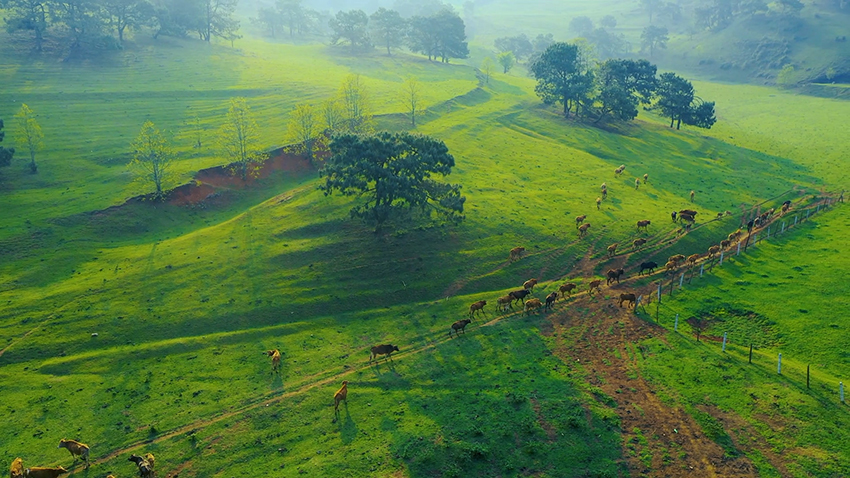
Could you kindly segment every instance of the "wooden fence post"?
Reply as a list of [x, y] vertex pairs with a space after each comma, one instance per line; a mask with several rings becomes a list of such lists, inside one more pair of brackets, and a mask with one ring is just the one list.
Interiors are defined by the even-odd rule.
[[724, 352], [725, 354], [727, 339], [727, 332], [724, 332], [723, 340], [722, 345], [722, 352]]
[[778, 358], [778, 374], [781, 374], [781, 365], [782, 355], [783, 354], [779, 353]]
[[749, 355], [749, 362], [751, 365], [752, 361], [752, 355], [753, 349], [753, 345], [751, 342], [750, 346]]
[[675, 318], [674, 327], [674, 332], [677, 332], [678, 328], [679, 314], [677, 313]]

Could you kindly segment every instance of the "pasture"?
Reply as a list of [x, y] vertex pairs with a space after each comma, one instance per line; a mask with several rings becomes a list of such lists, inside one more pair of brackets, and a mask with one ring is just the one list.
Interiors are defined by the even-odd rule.
[[[666, 331], [638, 343], [653, 353], [634, 358], [626, 376], [606, 375], [602, 355], [590, 371], [575, 347], [607, 332], [606, 321], [646, 320], [611, 310], [607, 289], [592, 302], [559, 303], [553, 315], [494, 315], [496, 298], [535, 276], [542, 281], [534, 296], [541, 298], [566, 279], [585, 285], [612, 267], [624, 267], [631, 277], [640, 261], [703, 251], [738, 227], [740, 208], [797, 189], [840, 188], [846, 176], [829, 168], [843, 156], [821, 157], [830, 144], [796, 139], [780, 121], [757, 128], [747, 109], [751, 87], [722, 85], [738, 101], [720, 105], [721, 124], [709, 133], [671, 130], [651, 114], [632, 124], [600, 128], [565, 120], [536, 101], [530, 79], [500, 75], [480, 89], [469, 66], [433, 64], [408, 56], [349, 58], [316, 46], [273, 45], [246, 40], [236, 49], [169, 40], [153, 45], [140, 40], [137, 48], [96, 64], [58, 66], [22, 58], [2, 58], [0, 102], [4, 118], [23, 100], [40, 113], [47, 144], [39, 174], [29, 177], [16, 165], [2, 171], [3, 229], [0, 234], [0, 385], [3, 389], [0, 464], [22, 456], [27, 464], [71, 465], [67, 452], [55, 448], [59, 438], [81, 439], [92, 447], [92, 474], [130, 476], [129, 452], [154, 452], [161, 476], [301, 475], [342, 476], [613, 476], [685, 473], [702, 458], [648, 447], [650, 458], [640, 455], [641, 439], [654, 444], [651, 432], [623, 424], [626, 406], [613, 387], [619, 379], [646, 380], [696, 433], [707, 435], [718, 409], [747, 423], [773, 448], [793, 434], [794, 412], [804, 406], [809, 427], [832, 433], [824, 444], [821, 434], [799, 434], [794, 448], [810, 452], [786, 467], [792, 476], [817, 476], [817, 465], [840, 474], [847, 411], [796, 387], [768, 417], [744, 407], [745, 396], [726, 393], [709, 402], [692, 383], [704, 360], [728, 361], [707, 346]], [[248, 96], [271, 147], [281, 144], [287, 113], [296, 102], [324, 100], [350, 72], [362, 74], [373, 93], [379, 127], [405, 128], [395, 96], [401, 81], [413, 72], [426, 86], [427, 113], [417, 130], [445, 140], [458, 164], [450, 179], [465, 186], [467, 220], [457, 228], [396, 225], [395, 233], [379, 236], [349, 217], [350, 199], [321, 195], [315, 171], [274, 173], [202, 207], [135, 202], [113, 209], [138, 192], [125, 170], [130, 142], [146, 118], [171, 131], [181, 148], [180, 171], [185, 180], [199, 169], [224, 163], [212, 147], [194, 150], [184, 124], [197, 114], [209, 143], [229, 96]], [[847, 235], [847, 212], [841, 207], [779, 240], [716, 272], [708, 286], [689, 289], [662, 310], [704, 310], [702, 294], [729, 309], [753, 311], [777, 323], [794, 371], [803, 364], [795, 356], [819, 357], [818, 385], [846, 375], [848, 360], [811, 329], [834, 323], [825, 314], [847, 312], [847, 284], [827, 281], [848, 265], [828, 242]], [[746, 373], [705, 372], [704, 387], [730, 384], [786, 388], [763, 367]], [[811, 305], [800, 306], [769, 278], [809, 263], [808, 286], [834, 295], [800, 292]], [[476, 300], [487, 300], [487, 318], [479, 318], [459, 338], [448, 339], [449, 326]], [[700, 227], [665, 247], [677, 231], [668, 213], [688, 206], [700, 210]], [[382, 342], [400, 346], [392, 361], [368, 366], [369, 347]], [[755, 444], [745, 457], [768, 477], [776, 465]], [[349, 380], [348, 400], [335, 423], [332, 396], [342, 380]], [[274, 375], [264, 351], [277, 348], [283, 353], [281, 375]], [[585, 213], [592, 226], [586, 238], [578, 240], [573, 217]], [[835, 116], [850, 110], [847, 103], [818, 98]], [[650, 240], [646, 251], [633, 254], [626, 245], [639, 236]], [[523, 244], [527, 256], [509, 265], [508, 250]], [[599, 211], [594, 202], [604, 181], [611, 192]], [[729, 138], [734, 124], [747, 124], [754, 132]], [[622, 253], [606, 260], [606, 246], [620, 242]], [[612, 359], [639, 346], [631, 344], [607, 351]], [[812, 98], [789, 103], [803, 114]], [[648, 232], [637, 232], [635, 221], [652, 220]], [[739, 343], [733, 343], [734, 367], [741, 368]], [[766, 362], [776, 344], [767, 344], [758, 355]], [[650, 181], [636, 190], [633, 179], [647, 173]], [[750, 108], [771, 104], [771, 97], [757, 97]], [[706, 221], [727, 209], [736, 214], [716, 221]], [[612, 173], [621, 163], [628, 167], [619, 179]]]

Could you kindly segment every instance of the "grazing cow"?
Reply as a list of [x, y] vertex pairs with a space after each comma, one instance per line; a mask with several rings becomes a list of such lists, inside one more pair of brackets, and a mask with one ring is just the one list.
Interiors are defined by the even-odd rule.
[[533, 291], [534, 286], [538, 284], [538, 279], [534, 278], [528, 280], [524, 282], [523, 287], [528, 290]]
[[544, 306], [540, 299], [534, 298], [528, 300], [525, 304], [525, 313], [530, 315], [530, 311], [538, 309]]
[[374, 359], [377, 363], [377, 357], [380, 355], [386, 355], [386, 359], [392, 360], [391, 355], [393, 351], [399, 351], [398, 347], [390, 344], [382, 345], [375, 346], [371, 348], [371, 353], [369, 363]]
[[721, 246], [717, 245], [712, 245], [708, 250], [708, 258], [710, 259], [715, 255], [719, 253], [721, 249]]
[[619, 307], [622, 307], [623, 303], [627, 302], [631, 304], [631, 306], [634, 306], [636, 301], [636, 295], [633, 293], [622, 293], [619, 297]]
[[621, 166], [615, 169], [615, 177], [619, 177], [619, 175], [623, 173], [626, 168], [626, 166], [625, 165], [621, 165]]
[[599, 279], [598, 280], [594, 280], [589, 283], [589, 287], [588, 292], [591, 296], [592, 294], [594, 289], [595, 289], [600, 292], [601, 292], [601, 287], [602, 281], [603, 280]]
[[545, 309], [543, 310], [551, 310], [556, 301], [557, 300], [558, 292], [553, 292], [548, 295], [547, 295], [545, 303]]
[[648, 174], [644, 174], [643, 178], [644, 180], [644, 184], [648, 183]]
[[452, 338], [452, 334], [453, 330], [457, 336], [461, 332], [465, 333], [465, 328], [471, 321], [468, 319], [464, 319], [457, 321], [452, 324], [450, 330], [450, 338]]
[[639, 275], [643, 274], [645, 270], [646, 270], [650, 271], [647, 273], [652, 273], [658, 266], [657, 262], [649, 261], [647, 262], [643, 262], [640, 266]]
[[723, 239], [725, 240], [721, 240], [720, 245], [721, 248], [724, 249], [728, 248], [731, 245], [732, 241], [728, 239]]
[[651, 221], [649, 220], [641, 220], [636, 223], [637, 227], [638, 230], [642, 228], [646, 230], [651, 223]]
[[784, 213], [788, 211], [791, 207], [791, 202], [792, 201], [788, 200], [782, 203], [781, 212]]
[[272, 359], [273, 374], [279, 372], [281, 359], [281, 352], [277, 349], [276, 349], [263, 352]]
[[576, 225], [577, 229], [581, 223], [582, 224], [585, 220], [587, 216], [588, 215], [580, 215], [575, 218]]
[[603, 182], [601, 186], [601, 191], [603, 192], [607, 191], [607, 184]]
[[597, 211], [601, 209], [601, 205], [603, 198], [599, 197], [596, 200]]
[[523, 290], [519, 290], [510, 292], [508, 295], [512, 297], [514, 302], [516, 301], [520, 301], [525, 304], [525, 297], [532, 293], [528, 290], [524, 289]]
[[470, 305], [469, 312], [469, 316], [472, 317], [474, 316], [475, 312], [480, 311], [486, 315], [483, 310], [484, 306], [487, 304], [486, 300], [480, 300]]
[[85, 461], [87, 469], [89, 466], [88, 460], [89, 454], [89, 446], [85, 444], [72, 440], [61, 439], [57, 448], [65, 448], [69, 451], [75, 463], [78, 456]]
[[693, 204], [695, 196], [695, 192], [693, 189], [690, 193], [690, 200]]
[[497, 306], [504, 312], [510, 307], [512, 310], [512, 303], [514, 299], [512, 296], [508, 295], [497, 299]]
[[680, 221], [683, 221], [689, 223], [694, 223], [696, 218], [692, 215], [680, 212], [678, 216]]
[[63, 474], [69, 471], [60, 466], [55, 468], [35, 467], [25, 468], [23, 476], [30, 478], [56, 478]]
[[578, 228], [579, 232], [579, 237], [583, 237], [591, 226], [591, 224], [590, 223], [586, 223], [584, 224], [583, 224]]
[[676, 222], [677, 220], [677, 213], [678, 212], [675, 211], [671, 212], [671, 217], [673, 222]]
[[510, 262], [513, 262], [520, 259], [525, 249], [524, 247], [516, 247], [512, 249], [511, 249], [509, 258]]
[[142, 457], [134, 454], [130, 454], [132, 455], [128, 459], [128, 461], [134, 462], [137, 466], [141, 477], [145, 478], [154, 476], [154, 472], [152, 464], [149, 461]]
[[668, 258], [668, 261], [676, 263], [677, 265], [682, 262], [685, 261], [686, 257], [684, 255], [680, 254], [676, 254]]
[[342, 382], [341, 388], [334, 394], [334, 406], [335, 414], [339, 414], [339, 404], [344, 401], [347, 407], [347, 390], [348, 380]]
[[155, 458], [153, 454], [151, 453], [145, 453], [144, 457], [149, 463], [152, 471], [155, 467]]
[[690, 266], [691, 267], [695, 266], [696, 262], [700, 257], [700, 254], [691, 254], [693, 255], [688, 256], [686, 261]]
[[608, 256], [611, 257], [615, 255], [618, 246], [618, 242], [607, 247]]
[[570, 283], [565, 283], [559, 287], [559, 292], [561, 292], [562, 296], [562, 298], [565, 298], [564, 295], [566, 293], [570, 295], [573, 290], [577, 288], [576, 284]]
[[635, 239], [633, 242], [633, 246], [635, 250], [636, 250], [647, 243], [647, 240], [642, 238], [638, 238], [640, 239]]
[[696, 210], [684, 209], [679, 211], [679, 214], [687, 214], [695, 217], [698, 213]]
[[640, 180], [641, 179], [637, 178], [635, 180], [635, 188], [636, 190], [639, 189], [640, 184]]
[[22, 458], [18, 457], [12, 463], [10, 469], [10, 478], [20, 478], [24, 477], [24, 471]]
[[743, 233], [740, 228], [727, 236], [727, 238], [730, 242], [734, 242], [737, 238], [741, 236]]
[[620, 277], [624, 275], [625, 273], [623, 269], [612, 269], [607, 271], [607, 278], [606, 285], [610, 285], [611, 282], [616, 281], [619, 285]]
[[669, 261], [665, 264], [665, 268], [668, 273], [673, 272], [676, 268], [678, 264], [678, 263], [673, 261]]

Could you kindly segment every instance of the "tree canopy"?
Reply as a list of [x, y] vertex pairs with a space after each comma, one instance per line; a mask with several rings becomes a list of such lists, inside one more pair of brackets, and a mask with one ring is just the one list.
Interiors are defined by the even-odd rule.
[[326, 196], [337, 192], [347, 196], [357, 196], [366, 200], [351, 209], [351, 216], [360, 218], [374, 225], [378, 233], [386, 222], [405, 213], [413, 213], [429, 219], [441, 219], [453, 222], [462, 220], [465, 199], [461, 194], [461, 186], [439, 181], [435, 178], [448, 176], [454, 166], [454, 159], [442, 141], [420, 134], [380, 132], [372, 135], [341, 134], [334, 137], [330, 145], [332, 155], [321, 172], [325, 180], [321, 188]]
[[645, 27], [641, 35], [641, 44], [644, 49], [649, 49], [650, 57], [651, 59], [654, 55], [655, 49], [658, 48], [665, 49], [669, 40], [667, 28], [650, 25], [650, 26]]
[[38, 170], [36, 162], [36, 153], [43, 148], [43, 141], [44, 135], [33, 111], [27, 104], [23, 104], [20, 110], [14, 117], [17, 122], [17, 128], [14, 135], [16, 144], [21, 145], [30, 153], [30, 167], [31, 173], [35, 174]]
[[467, 58], [469, 54], [464, 22], [457, 14], [450, 10], [444, 9], [434, 15], [426, 17], [418, 16], [411, 19], [411, 27], [408, 39], [411, 51], [420, 52], [430, 58], [440, 58], [442, 62], [448, 63], [451, 58]]
[[385, 47], [387, 51], [387, 55], [391, 55], [391, 49], [396, 48], [400, 48], [403, 44], [407, 31], [407, 23], [397, 11], [380, 8], [370, 16], [370, 23], [372, 31], [372, 35], [375, 40], [380, 42], [381, 46]]
[[371, 45], [368, 29], [369, 18], [365, 12], [361, 10], [352, 10], [348, 11], [340, 11], [331, 19], [329, 24], [334, 33], [331, 43], [336, 45], [342, 41], [348, 42], [352, 49], [365, 48], [370, 47]]
[[673, 73], [663, 73], [659, 78], [657, 94], [659, 98], [656, 107], [661, 110], [664, 115], [671, 118], [670, 128], [675, 124], [678, 130], [682, 123], [708, 129], [716, 122], [714, 102], [705, 102], [695, 96], [693, 86], [691, 82]]
[[564, 115], [568, 116], [574, 106], [578, 114], [581, 102], [585, 100], [592, 90], [593, 86], [593, 74], [582, 59], [577, 45], [559, 42], [550, 45], [530, 67], [531, 72], [537, 81], [535, 91], [548, 105], [560, 102], [563, 106]]
[[645, 60], [607, 60], [599, 67], [598, 80], [599, 93], [597, 100], [600, 104], [600, 120], [606, 116], [611, 115], [620, 120], [632, 120], [637, 116], [638, 112], [637, 108], [639, 104], [650, 104], [656, 88], [656, 67]]
[[150, 121], [145, 121], [139, 134], [133, 143], [133, 157], [130, 166], [139, 180], [154, 187], [154, 198], [159, 199], [163, 198], [165, 189], [173, 181], [174, 175], [171, 167], [175, 156], [173, 151], [166, 140], [162, 132]]

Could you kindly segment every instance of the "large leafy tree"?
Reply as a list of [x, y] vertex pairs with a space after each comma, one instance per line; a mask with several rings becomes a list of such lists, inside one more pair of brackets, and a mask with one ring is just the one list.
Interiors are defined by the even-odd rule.
[[304, 155], [309, 161], [313, 160], [317, 144], [321, 136], [322, 131], [318, 114], [310, 104], [297, 104], [291, 114], [288, 126], [288, 131], [287, 140], [295, 145], [295, 150], [299, 153]]
[[106, 0], [103, 5], [109, 17], [110, 22], [114, 28], [118, 36], [119, 42], [123, 43], [125, 30], [135, 28], [148, 23], [154, 15], [153, 5], [144, 0]]
[[410, 211], [417, 212], [429, 218], [438, 217], [452, 221], [462, 221], [465, 198], [461, 194], [461, 186], [437, 180], [449, 175], [455, 163], [445, 144], [439, 140], [419, 134], [382, 132], [372, 135], [343, 134], [334, 137], [330, 145], [332, 155], [322, 172], [325, 182], [321, 187], [326, 196], [337, 192], [349, 196], [356, 196], [366, 199], [351, 210], [352, 217], [359, 217], [375, 225], [378, 233], [386, 222], [400, 213]]
[[666, 49], [667, 43], [669, 40], [668, 32], [667, 28], [650, 25], [650, 26], [645, 27], [641, 35], [641, 43], [643, 48], [649, 50], [650, 58], [652, 58], [656, 48]]
[[15, 132], [15, 142], [29, 152], [31, 161], [30, 166], [31, 173], [35, 174], [38, 170], [36, 162], [36, 153], [43, 148], [43, 141], [44, 135], [33, 111], [28, 105], [23, 104], [20, 110], [14, 117], [17, 123], [17, 128]]
[[329, 24], [334, 33], [332, 40], [332, 44], [337, 44], [343, 41], [348, 42], [353, 50], [360, 48], [366, 48], [371, 46], [368, 29], [369, 18], [365, 12], [361, 10], [352, 10], [348, 11], [340, 11], [331, 19]]
[[48, 26], [48, 12], [49, 6], [47, 0], [9, 0], [7, 13], [9, 17], [5, 19], [8, 30], [12, 31], [17, 30], [25, 30], [33, 32], [36, 51], [42, 51], [44, 34]]
[[504, 51], [497, 56], [497, 62], [501, 65], [503, 69], [503, 73], [507, 74], [513, 67], [516, 63], [516, 59], [512, 51]]
[[107, 19], [100, 4], [93, 0], [54, 0], [51, 5], [51, 16], [59, 21], [68, 29], [70, 41], [70, 49], [72, 53], [91, 41], [100, 37], [105, 28]]
[[516, 60], [521, 61], [534, 53], [534, 46], [528, 37], [524, 34], [512, 37], [505, 37], [497, 38], [494, 42], [495, 47], [501, 52], [512, 52]]
[[225, 122], [220, 129], [218, 135], [219, 147], [223, 155], [233, 163], [234, 172], [238, 172], [243, 180], [247, 179], [249, 173], [258, 171], [267, 156], [260, 148], [260, 139], [259, 128], [244, 97], [237, 97], [230, 100]]
[[209, 42], [212, 37], [217, 37], [232, 41], [240, 37], [236, 33], [239, 28], [239, 21], [234, 18], [237, 0], [201, 0], [201, 16], [198, 26], [198, 32], [202, 40]]
[[716, 123], [715, 102], [707, 102], [695, 96], [693, 85], [687, 80], [673, 73], [663, 73], [659, 78], [657, 93], [658, 99], [656, 106], [666, 116], [671, 118], [670, 128], [675, 124], [678, 130], [682, 123], [702, 128], [709, 129]]
[[448, 63], [451, 58], [466, 58], [469, 54], [468, 45], [466, 41], [465, 26], [463, 20], [455, 13], [447, 8], [430, 17], [415, 17], [411, 19], [411, 30], [408, 38], [410, 50], [427, 55], [429, 59], [440, 58], [442, 62]]
[[549, 46], [531, 66], [530, 70], [537, 81], [535, 91], [546, 104], [555, 104], [560, 102], [563, 106], [564, 115], [568, 116], [573, 106], [578, 114], [581, 103], [585, 101], [593, 88], [593, 75], [583, 60], [578, 45], [559, 42]]
[[610, 115], [618, 119], [626, 121], [633, 119], [638, 115], [638, 104], [649, 104], [652, 100], [657, 84], [656, 75], [657, 67], [645, 60], [616, 60], [610, 59], [601, 64], [597, 76], [597, 83], [599, 91], [597, 99], [600, 105], [600, 120]]
[[[6, 148], [0, 147], [0, 167], [5, 167], [11, 165], [11, 160], [15, 152], [14, 148]], [[2, 130], [3, 130], [4, 126], [3, 120], [0, 118], [0, 144], [4, 140], [5, 134]]]
[[403, 44], [407, 31], [407, 23], [397, 11], [380, 8], [370, 16], [370, 24], [372, 31], [372, 38], [386, 48], [388, 55], [391, 55], [391, 49], [396, 48], [400, 48]]
[[162, 132], [150, 121], [146, 121], [137, 137], [133, 143], [133, 158], [129, 166], [136, 175], [139, 181], [151, 186], [155, 189], [154, 195], [155, 199], [163, 199], [165, 189], [173, 182], [174, 177], [172, 166], [175, 155]]

